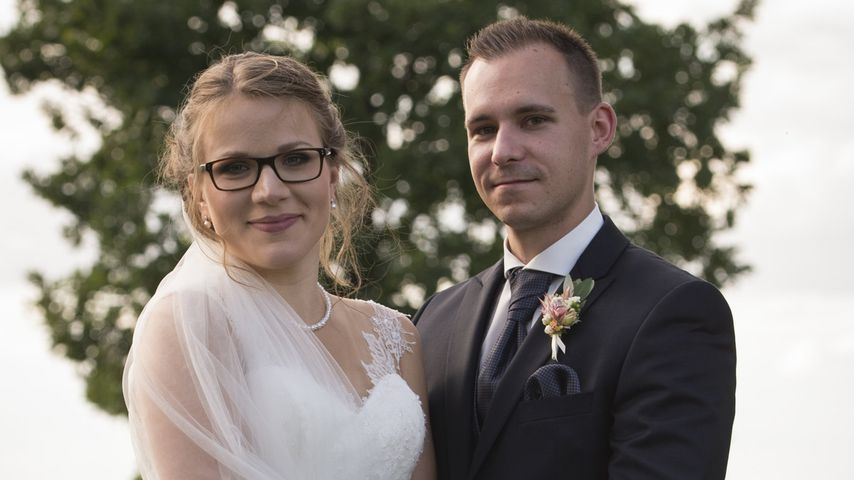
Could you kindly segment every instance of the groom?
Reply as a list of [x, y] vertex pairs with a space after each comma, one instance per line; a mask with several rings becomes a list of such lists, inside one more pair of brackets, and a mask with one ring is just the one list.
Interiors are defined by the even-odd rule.
[[[414, 318], [423, 340], [432, 427], [440, 479], [722, 479], [725, 475], [734, 412], [735, 352], [732, 316], [719, 290], [629, 242], [594, 201], [593, 182], [597, 156], [607, 149], [615, 136], [616, 116], [611, 106], [601, 100], [601, 78], [595, 53], [575, 32], [560, 24], [518, 18], [489, 25], [471, 39], [461, 78], [471, 173], [480, 197], [506, 228], [503, 259], [467, 281], [430, 297]], [[564, 277], [593, 280], [594, 286], [580, 311], [580, 322], [560, 337], [565, 347], [553, 361], [551, 341], [539, 319], [539, 299], [562, 288]]]

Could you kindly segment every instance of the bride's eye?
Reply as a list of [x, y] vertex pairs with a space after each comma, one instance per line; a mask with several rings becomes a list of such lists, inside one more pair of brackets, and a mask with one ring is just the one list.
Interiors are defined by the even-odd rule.
[[245, 159], [228, 159], [216, 163], [214, 167], [214, 174], [220, 176], [236, 177], [245, 175], [251, 173], [254, 169], [252, 165], [255, 162]]
[[286, 168], [293, 168], [302, 166], [311, 162], [311, 157], [310, 152], [291, 152], [281, 156], [279, 159], [279, 164]]

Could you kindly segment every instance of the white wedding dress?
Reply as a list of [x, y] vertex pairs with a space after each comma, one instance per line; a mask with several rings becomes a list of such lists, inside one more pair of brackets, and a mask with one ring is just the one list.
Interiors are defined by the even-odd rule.
[[135, 450], [143, 479], [193, 478], [330, 480], [335, 479], [410, 479], [423, 447], [426, 429], [420, 401], [400, 375], [400, 359], [412, 349], [397, 312], [371, 302], [370, 328], [362, 332], [365, 356], [359, 361], [373, 387], [360, 396], [336, 361], [281, 297], [258, 274], [232, 260], [226, 271], [216, 246], [196, 240], [174, 271], [165, 278], [139, 318], [134, 335], [134, 343], [126, 365], [123, 385]]

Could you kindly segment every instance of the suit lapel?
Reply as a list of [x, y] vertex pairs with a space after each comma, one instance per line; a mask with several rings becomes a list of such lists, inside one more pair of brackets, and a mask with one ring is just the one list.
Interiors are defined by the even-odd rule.
[[[526, 379], [538, 368], [547, 362], [551, 354], [550, 342], [538, 324], [529, 333], [508, 367], [507, 371], [497, 387], [493, 400], [484, 422], [474, 454], [470, 471], [471, 477], [477, 472], [521, 397]], [[629, 242], [606, 216], [605, 223], [578, 260], [571, 273], [572, 278], [594, 278], [595, 284], [581, 312], [582, 322], [585, 313], [601, 296], [615, 279], [607, 275], [614, 262]]]
[[629, 241], [614, 224], [609, 217], [605, 216], [603, 225], [594, 238], [579, 258], [571, 272], [571, 277], [575, 279], [592, 278], [597, 281], [605, 276], [624, 249], [629, 245]]
[[472, 279], [466, 290], [463, 300], [452, 322], [454, 331], [449, 344], [446, 375], [447, 386], [446, 399], [449, 465], [455, 470], [465, 474], [469, 466], [474, 445], [474, 391], [480, 351], [486, 328], [493, 313], [496, 298], [504, 283], [503, 261], [499, 262]]

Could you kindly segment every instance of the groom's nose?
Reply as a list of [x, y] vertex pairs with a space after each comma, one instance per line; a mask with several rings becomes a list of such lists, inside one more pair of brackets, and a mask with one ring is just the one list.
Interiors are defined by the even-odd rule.
[[492, 152], [492, 163], [499, 166], [508, 162], [521, 160], [524, 155], [523, 133], [512, 127], [506, 126], [499, 129], [495, 136]]

